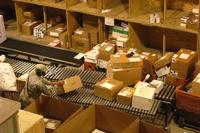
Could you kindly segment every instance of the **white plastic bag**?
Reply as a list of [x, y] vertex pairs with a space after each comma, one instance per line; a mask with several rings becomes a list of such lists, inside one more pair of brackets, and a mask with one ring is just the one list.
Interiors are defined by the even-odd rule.
[[9, 91], [17, 91], [16, 86], [16, 77], [14, 73], [13, 69], [10, 64], [6, 63], [0, 63], [0, 90]]

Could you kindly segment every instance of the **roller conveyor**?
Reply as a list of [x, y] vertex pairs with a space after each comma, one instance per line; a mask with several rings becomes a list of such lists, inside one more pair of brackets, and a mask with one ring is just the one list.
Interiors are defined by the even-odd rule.
[[40, 59], [47, 60], [53, 62], [62, 64], [66, 64], [74, 66], [80, 66], [84, 63], [84, 59], [83, 58], [79, 59], [75, 58], [79, 53], [73, 52], [69, 50], [59, 48], [55, 48], [48, 46], [43, 45], [33, 44], [26, 42], [16, 41], [18, 40], [7, 39], [9, 40], [7, 40], [1, 44], [0, 45], [0, 49], [2, 52], [9, 53], [20, 54], [25, 55], [29, 57], [39, 58]]

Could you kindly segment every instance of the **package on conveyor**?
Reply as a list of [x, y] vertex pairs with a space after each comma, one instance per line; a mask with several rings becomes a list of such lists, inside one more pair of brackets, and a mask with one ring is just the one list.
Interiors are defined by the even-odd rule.
[[57, 37], [57, 38], [66, 30], [67, 30], [66, 24], [62, 23], [59, 24], [51, 28], [49, 28], [48, 33], [49, 36], [53, 37]]
[[192, 91], [192, 94], [199, 95], [200, 97], [200, 73], [199, 73], [192, 82], [192, 89], [191, 87]]
[[30, 10], [24, 11], [23, 14], [25, 18], [25, 20], [30, 22], [35, 21], [41, 18], [42, 18], [42, 9], [40, 8], [35, 8], [37, 7], [34, 8]]
[[[33, 28], [33, 35], [38, 38], [44, 38], [45, 34], [45, 28], [44, 23], [42, 23]], [[47, 29], [51, 27], [53, 25], [47, 24]]]
[[138, 82], [135, 86], [135, 91], [133, 95], [132, 102], [132, 107], [141, 109], [146, 110], [151, 110], [152, 107], [154, 102], [154, 97], [156, 90], [156, 88], [152, 87], [153, 86], [148, 84], [150, 83], [142, 82]]
[[158, 54], [155, 53], [143, 52], [141, 53], [141, 57], [142, 57], [144, 62], [144, 66], [143, 69], [145, 74], [149, 74], [153, 76], [154, 74], [155, 76], [154, 68], [154, 64], [158, 59]]
[[173, 77], [178, 77], [182, 79], [187, 79], [193, 72], [195, 64], [197, 61], [197, 52], [186, 49], [182, 49], [180, 50], [173, 56], [171, 66], [170, 75], [175, 76]]
[[135, 89], [131, 87], [124, 87], [117, 95], [117, 99], [116, 97], [117, 102], [128, 105], [130, 105], [131, 107], [132, 103], [132, 99]]
[[142, 78], [143, 60], [138, 56], [127, 57], [127, 53], [121, 53], [119, 54], [115, 54], [110, 56], [110, 64], [108, 66], [107, 73], [107, 77], [109, 77], [113, 78], [117, 80], [123, 81], [125, 86], [128, 86], [136, 84], [136, 83], [142, 79]]
[[84, 54], [84, 68], [87, 69], [92, 70], [96, 70], [99, 53], [99, 50], [97, 49], [93, 49]]
[[155, 94], [159, 94], [163, 88], [164, 86], [164, 82], [162, 81], [156, 80], [152, 80], [149, 84], [156, 89], [155, 92]]
[[36, 26], [41, 22], [39, 21], [35, 21], [29, 22], [31, 21], [28, 21], [24, 22], [21, 26], [22, 30], [22, 34], [27, 35], [32, 35], [33, 34], [33, 30], [35, 26]]
[[107, 100], [112, 101], [116, 98], [117, 93], [122, 89], [124, 84], [123, 83], [123, 82], [110, 78], [105, 78], [107, 79], [103, 79], [102, 81], [96, 83], [94, 87], [94, 94], [97, 96]]
[[61, 41], [59, 39], [55, 39], [55, 40], [49, 43], [48, 46], [55, 47], [61, 47]]

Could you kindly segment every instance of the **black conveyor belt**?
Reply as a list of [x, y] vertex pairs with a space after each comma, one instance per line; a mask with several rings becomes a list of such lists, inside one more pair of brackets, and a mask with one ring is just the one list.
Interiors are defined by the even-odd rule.
[[84, 61], [82, 57], [80, 60], [74, 58], [78, 53], [67, 50], [66, 49], [56, 48], [51, 47], [42, 45], [27, 43], [29, 42], [25, 42], [9, 39], [4, 42], [5, 43], [0, 44], [0, 49], [7, 52], [12, 53], [14, 53], [26, 55], [33, 57], [36, 57], [51, 61], [59, 63], [62, 63], [74, 66], [80, 66], [82, 65]]

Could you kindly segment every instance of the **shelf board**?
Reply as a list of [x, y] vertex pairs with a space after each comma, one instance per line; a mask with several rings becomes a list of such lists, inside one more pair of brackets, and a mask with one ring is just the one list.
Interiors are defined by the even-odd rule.
[[150, 23], [150, 16], [151, 12], [137, 16], [135, 16], [131, 18], [129, 18], [129, 22], [137, 23], [143, 25], [147, 26], [151, 26], [163, 28], [164, 27], [162, 23], [163, 19], [163, 12], [155, 12], [159, 14], [161, 18], [159, 19], [161, 19], [161, 23]]
[[105, 17], [111, 17], [117, 19], [121, 17], [121, 18], [124, 16], [117, 16], [120, 15], [122, 13], [124, 13], [124, 15], [127, 15], [123, 17], [127, 17], [128, 14], [125, 13], [125, 11], [128, 12], [127, 10], [129, 6], [128, 4], [121, 4], [115, 7], [110, 9], [105, 9], [109, 11], [108, 12], [102, 13], [104, 11], [102, 10], [103, 11], [99, 14], [103, 17], [107, 16]]
[[165, 28], [175, 30], [186, 32], [187, 32], [191, 33], [196, 34], [198, 33], [197, 29], [195, 30], [196, 29], [191, 29], [184, 27], [180, 26], [180, 19], [182, 16], [186, 16], [190, 13], [188, 12], [187, 12], [176, 10], [167, 10], [167, 14], [165, 24], [164, 22]]
[[81, 3], [76, 4], [72, 6], [67, 9], [69, 11], [81, 13], [90, 15], [99, 16], [99, 10], [98, 9], [89, 7], [85, 2], [81, 2]]
[[128, 12], [129, 14], [129, 9], [127, 9], [125, 10], [118, 15], [117, 14], [116, 19], [125, 21], [129, 22], [129, 17]]
[[60, 2], [56, 3], [52, 2], [50, 2], [47, 0], [40, 1], [36, 0], [15, 0], [13, 1], [20, 2], [31, 4], [42, 6], [50, 7], [59, 9], [66, 10], [66, 2], [64, 0]]

